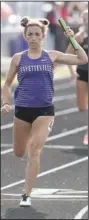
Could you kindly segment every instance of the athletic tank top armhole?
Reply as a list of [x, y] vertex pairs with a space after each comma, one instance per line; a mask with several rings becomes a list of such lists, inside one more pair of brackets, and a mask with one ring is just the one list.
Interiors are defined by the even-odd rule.
[[21, 52], [20, 56], [20, 60], [17, 68], [19, 68], [19, 67], [21, 64], [22, 60], [26, 54], [28, 50], [24, 50], [26, 51]]
[[48, 51], [44, 50], [43, 49], [43, 54], [46, 55], [46, 56], [50, 61], [53, 67], [53, 65], [54, 65], [48, 53]]

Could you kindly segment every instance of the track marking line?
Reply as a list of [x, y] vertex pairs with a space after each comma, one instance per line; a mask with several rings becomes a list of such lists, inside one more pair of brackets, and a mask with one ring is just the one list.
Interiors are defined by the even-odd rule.
[[[52, 149], [56, 149], [69, 150], [74, 150], [72, 149], [80, 150], [78, 149], [84, 150], [88, 149], [88, 146], [78, 146], [64, 145], [48, 145], [50, 144], [46, 145], [45, 144], [44, 148]], [[8, 144], [8, 146], [9, 146], [9, 145]]]
[[[68, 136], [72, 134], [74, 134], [87, 129], [87, 126], [84, 126], [76, 128], [75, 129], [64, 132], [59, 134], [48, 137], [46, 141], [47, 142], [51, 140], [54, 140], [58, 138], [58, 139], [63, 137]], [[3, 155], [9, 153], [13, 151], [12, 149], [8, 149], [10, 150], [1, 151], [1, 155]]]
[[86, 206], [81, 210], [79, 211], [77, 215], [76, 215], [74, 219], [82, 219], [83, 215], [88, 211], [88, 205]]
[[13, 147], [13, 144], [5, 143], [1, 143], [1, 147], [4, 148], [5, 146], [5, 148], [9, 147]]
[[[63, 137], [68, 136], [72, 134], [74, 134], [87, 129], [87, 126], [84, 126], [76, 128], [75, 129], [64, 132], [59, 134], [55, 135], [52, 136], [47, 138], [46, 142], [51, 141], [49, 140], [54, 140], [58, 138], [58, 139]], [[8, 149], [10, 150], [1, 151], [1, 155], [3, 155], [9, 153], [13, 151], [13, 149]]]
[[74, 107], [76, 108], [71, 108], [59, 111], [55, 112], [55, 116], [57, 117], [58, 116], [72, 113], [77, 112], [78, 112], [78, 108]]
[[[73, 195], [74, 196], [70, 195], [31, 195], [31, 198], [35, 198], [46, 199], [88, 199], [88, 196], [83, 196], [79, 195], [81, 196]], [[12, 196], [13, 196], [13, 195], [12, 194]]]
[[19, 201], [19, 199], [18, 198], [12, 199], [14, 198], [10, 198], [6, 199], [2, 198], [1, 201]]
[[69, 94], [61, 96], [56, 96], [53, 98], [53, 102], [62, 101], [66, 100], [70, 100], [76, 98], [76, 94], [74, 93], [70, 94]]
[[13, 152], [13, 149], [9, 149], [7, 150], [1, 151], [1, 155], [7, 154]]
[[[52, 199], [50, 198], [55, 199], [75, 199], [73, 198], [80, 199], [85, 199], [83, 198], [87, 199], [88, 197], [88, 191], [81, 191], [69, 189], [54, 189], [50, 188], [52, 189], [46, 188], [47, 189], [43, 188], [33, 188], [31, 193], [31, 197], [33, 198]], [[2, 196], [20, 197], [21, 195], [22, 194], [10, 193], [2, 193]]]
[[[81, 191], [70, 189], [54, 189], [50, 188], [52, 189], [46, 188], [47, 189], [43, 188], [33, 188], [31, 193], [31, 197], [33, 198], [48, 199], [76, 199], [74, 198], [79, 199], [87, 199], [88, 197], [88, 191]], [[20, 197], [21, 195], [22, 194], [10, 193], [2, 193], [2, 196]]]
[[72, 88], [76, 88], [75, 87], [74, 83], [70, 82], [71, 83], [64, 83], [60, 85], [54, 85], [54, 91], [60, 90], [58, 91], [63, 90], [70, 88], [69, 89], [72, 87]]
[[[88, 146], [82, 146], [84, 145], [80, 146], [76, 146], [66, 145], [56, 145], [50, 144], [52, 145], [46, 144], [48, 145], [44, 145], [44, 148], [52, 149], [56, 149], [69, 150], [75, 149], [78, 150], [76, 149], [80, 150], [79, 149], [83, 150], [87, 150], [88, 148]], [[1, 148], [8, 148], [9, 146], [9, 149], [13, 147], [13, 144], [11, 144], [7, 143], [9, 144], [4, 143], [6, 144], [2, 143], [1, 146]], [[1, 152], [2, 152], [2, 151], [1, 150]]]
[[69, 135], [77, 133], [87, 129], [87, 128], [86, 124], [85, 126], [74, 128], [76, 129], [69, 130], [65, 132], [55, 135], [52, 136], [47, 138], [47, 142], [53, 140], [58, 139], [56, 138], [61, 138], [66, 136], [70, 136]]
[[[44, 176], [48, 174], [53, 173], [57, 171], [62, 170], [66, 168], [70, 167], [74, 165], [85, 161], [88, 160], [88, 156], [86, 157], [84, 157], [80, 159], [70, 162], [61, 166], [57, 167], [54, 168], [41, 173], [37, 175], [37, 178]], [[1, 187], [1, 191], [12, 187], [20, 184], [25, 182], [25, 179], [22, 180], [18, 181], [17, 181], [8, 185], [7, 185], [3, 187]]]
[[[57, 201], [61, 200], [65, 202], [66, 201], [70, 202], [71, 200], [71, 202], [75, 199], [73, 198], [74, 199], [70, 198], [55, 198], [55, 200], [59, 200]], [[17, 198], [14, 199], [12, 198], [4, 199], [6, 198], [2, 198], [1, 201], [17, 201], [21, 200]], [[43, 201], [45, 200], [49, 201], [47, 200], [51, 201], [54, 201], [54, 198], [39, 198], [39, 200]], [[88, 200], [86, 198], [76, 198], [75, 197], [76, 201], [81, 201], [79, 202], [86, 201]], [[37, 200], [38, 201], [38, 198], [33, 198], [31, 199], [36, 201]]]
[[[52, 194], [61, 195], [84, 195], [84, 193], [87, 197], [88, 195], [88, 191], [84, 191], [71, 189], [60, 189], [56, 188], [58, 189], [50, 188], [33, 188], [31, 194], [34, 195], [49, 195], [47, 194], [52, 195]], [[19, 196], [22, 194], [10, 193], [2, 193], [2, 195], [9, 196]]]
[[1, 125], [1, 130], [2, 130], [6, 129], [11, 128], [13, 127], [13, 123], [7, 123], [9, 124]]

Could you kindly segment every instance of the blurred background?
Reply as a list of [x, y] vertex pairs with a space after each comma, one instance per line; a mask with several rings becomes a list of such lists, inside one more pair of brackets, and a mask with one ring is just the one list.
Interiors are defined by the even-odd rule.
[[37, 18], [42, 17], [43, 17], [47, 18], [50, 22], [50, 24], [47, 38], [44, 43], [44, 48], [49, 50], [50, 49], [54, 49], [59, 50], [64, 52], [67, 48], [68, 42], [63, 33], [57, 22], [57, 17], [63, 16], [62, 17], [66, 22], [74, 31], [76, 33], [81, 23], [80, 15], [83, 10], [87, 8], [88, 8], [88, 2], [73, 2], [69, 1], [63, 2], [15, 2], [10, 2], [6, 1], [8, 2], [1, 2], [1, 73], [4, 74], [6, 73], [9, 67], [10, 60], [14, 53], [19, 52], [26, 49], [28, 47], [27, 44], [23, 38], [23, 29], [20, 25], [20, 21], [23, 16], [28, 16]]

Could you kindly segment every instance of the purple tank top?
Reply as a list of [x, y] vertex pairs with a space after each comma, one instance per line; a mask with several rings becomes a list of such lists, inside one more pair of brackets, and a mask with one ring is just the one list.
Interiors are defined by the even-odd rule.
[[16, 106], [31, 107], [44, 107], [52, 105], [53, 96], [54, 92], [53, 79], [53, 64], [47, 52], [43, 51], [42, 50], [42, 55], [40, 58], [36, 59], [32, 59], [28, 57], [27, 52], [26, 50], [21, 56], [21, 59], [18, 68], [17, 73], [18, 85], [15, 91], [14, 97]]

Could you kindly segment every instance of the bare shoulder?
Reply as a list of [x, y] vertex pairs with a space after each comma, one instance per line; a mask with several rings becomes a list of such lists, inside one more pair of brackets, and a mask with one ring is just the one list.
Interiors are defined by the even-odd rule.
[[16, 65], [17, 66], [18, 66], [21, 59], [22, 54], [26, 51], [21, 51], [23, 52], [15, 53], [12, 58], [12, 63]]
[[60, 52], [55, 50], [51, 50], [47, 52], [49, 53], [48, 54], [53, 63], [55, 62], [58, 54], [60, 54]]

